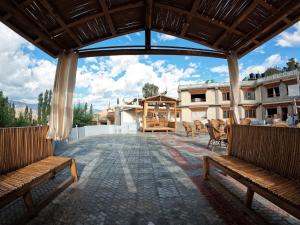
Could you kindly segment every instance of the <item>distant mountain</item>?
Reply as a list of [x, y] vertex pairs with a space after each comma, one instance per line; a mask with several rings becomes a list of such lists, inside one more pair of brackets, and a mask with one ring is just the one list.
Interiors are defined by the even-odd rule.
[[9, 100], [10, 103], [15, 105], [15, 108], [25, 108], [27, 106], [32, 109], [32, 110], [37, 111], [38, 105], [36, 104], [29, 104], [24, 102], [12, 100]]
[[[13, 103], [15, 104], [15, 108], [20, 108], [18, 109], [25, 108], [26, 106], [26, 105], [34, 111], [37, 111], [38, 107], [38, 104], [29, 104], [25, 102], [12, 100], [10, 100], [8, 101], [12, 104]], [[97, 109], [93, 109], [94, 113], [100, 112], [102, 110]]]

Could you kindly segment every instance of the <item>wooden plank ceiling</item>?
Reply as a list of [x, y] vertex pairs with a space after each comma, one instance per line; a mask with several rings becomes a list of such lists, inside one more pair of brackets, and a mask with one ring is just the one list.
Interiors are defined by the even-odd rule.
[[0, 0], [0, 20], [16, 32], [52, 56], [56, 57], [60, 51], [71, 49], [78, 49], [103, 40], [139, 31], [145, 31], [145, 49], [151, 49], [151, 30], [168, 34], [189, 40], [226, 53], [233, 50], [241, 57], [290, 26], [300, 20], [300, 0], [168, 0], [62, 0]]

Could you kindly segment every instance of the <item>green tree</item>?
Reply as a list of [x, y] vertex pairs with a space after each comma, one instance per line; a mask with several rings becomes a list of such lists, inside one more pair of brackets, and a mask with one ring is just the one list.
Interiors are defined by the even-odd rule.
[[33, 122], [33, 115], [32, 108], [30, 108], [28, 115], [28, 119], [31, 125]]
[[52, 90], [49, 91], [47, 106], [46, 109], [46, 113], [48, 117], [50, 114], [51, 105], [52, 97]]
[[29, 121], [29, 109], [27, 105], [26, 105], [24, 113], [24, 119], [27, 121]]
[[6, 98], [1, 90], [0, 92], [0, 127], [6, 127], [13, 126], [15, 121], [15, 117], [14, 108], [12, 104], [10, 104], [7, 97]]
[[43, 99], [43, 93], [40, 93], [38, 97], [38, 116], [37, 120], [38, 124], [42, 124], [42, 115]]
[[84, 114], [87, 114], [88, 106], [87, 102], [86, 104], [85, 102], [84, 109]]
[[22, 112], [20, 112], [18, 118], [16, 118], [15, 126], [18, 127], [30, 126], [31, 124], [26, 118], [24, 113]]
[[266, 76], [272, 76], [270, 75], [281, 73], [282, 71], [280, 68], [276, 67], [272, 67], [268, 68], [264, 73]]
[[296, 61], [295, 58], [290, 58], [286, 64], [288, 66], [283, 68], [285, 69], [283, 70], [288, 71], [292, 71], [297, 69], [298, 71], [300, 68], [299, 62]]
[[73, 127], [77, 126], [80, 127], [88, 125], [92, 125], [93, 124], [92, 119], [93, 121], [93, 115], [89, 113], [87, 113], [87, 103], [83, 105], [79, 103], [80, 104], [75, 105], [73, 109]]
[[159, 89], [156, 85], [148, 83], [147, 83], [143, 86], [142, 90], [144, 99], [145, 98], [146, 98], [158, 95]]
[[93, 115], [93, 105], [92, 104], [90, 105], [89, 114], [92, 115]]
[[47, 120], [48, 114], [47, 116], [48, 105], [49, 101], [48, 103], [48, 97], [49, 93], [47, 89], [44, 94], [44, 96], [42, 106], [42, 121], [41, 119], [43, 125], [47, 124]]

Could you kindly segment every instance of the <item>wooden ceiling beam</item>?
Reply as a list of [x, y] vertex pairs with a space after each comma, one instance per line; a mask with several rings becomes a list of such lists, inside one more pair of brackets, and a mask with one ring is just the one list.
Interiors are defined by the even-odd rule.
[[146, 4], [145, 10], [146, 8], [145, 25], [145, 48], [147, 49], [151, 49], [151, 31], [152, 27], [153, 9], [153, 1], [155, 0], [146, 0]]
[[[7, 20], [13, 16], [14, 14], [18, 9], [18, 7], [11, 7], [11, 10], [2, 17], [4, 19], [2, 20]], [[26, 0], [21, 3], [19, 3], [19, 4], [21, 8], [25, 7], [31, 3], [32, 3], [33, 0]]]
[[264, 22], [257, 26], [257, 28], [244, 37], [242, 41], [233, 49], [234, 51], [239, 52], [244, 46], [246, 44], [256, 39], [260, 34], [264, 33], [274, 26], [276, 24], [280, 22], [285, 18], [291, 13], [296, 10], [300, 7], [300, 1], [290, 1], [285, 4], [282, 5], [273, 16], [269, 17]]
[[[271, 12], [271, 14], [277, 13], [276, 12], [277, 10], [272, 4], [268, 3], [264, 0], [254, 0], [256, 1], [265, 8]], [[282, 19], [287, 23], [292, 22], [287, 18]]]
[[62, 46], [50, 37], [45, 28], [41, 25], [37, 23], [33, 20], [27, 16], [25, 14], [22, 7], [14, 1], [8, 1], [10, 5], [11, 6], [17, 8], [17, 10], [15, 10], [13, 16], [15, 15], [21, 19], [21, 20], [26, 21], [27, 24], [31, 24], [32, 25], [31, 27], [34, 31], [36, 35], [37, 35], [39, 40], [46, 40], [50, 43], [56, 48], [59, 49], [63, 49], [63, 46]]
[[251, 14], [256, 7], [258, 3], [256, 0], [254, 0], [245, 10], [237, 20], [230, 26], [230, 28], [224, 31], [215, 42], [213, 46], [216, 47], [220, 44], [221, 41], [225, 38], [228, 33], [232, 33], [235, 28]]
[[100, 4], [104, 13], [105, 17], [110, 29], [112, 36], [115, 36], [116, 35], [116, 31], [114, 26], [113, 23], [109, 10], [107, 6], [106, 1], [102, 0], [98, 0], [98, 1]]
[[78, 55], [79, 55], [80, 58], [92, 57], [105, 56], [126, 55], [178, 55], [199, 56], [208, 57], [221, 58], [225, 59], [226, 55], [222, 53], [205, 51], [197, 50], [189, 50], [169, 49], [119, 49], [115, 50], [97, 50], [79, 51]]
[[[86, 22], [100, 17], [105, 16], [105, 14], [104, 12], [100, 12], [93, 15], [82, 17], [84, 18], [75, 21], [66, 25], [67, 28], [71, 28], [78, 25], [82, 24]], [[140, 7], [144, 5], [144, 2], [142, 1], [134, 3], [128, 4], [127, 4], [123, 6], [108, 10], [109, 14], [120, 12], [120, 11], [132, 9]], [[63, 28], [59, 28], [51, 31], [49, 32], [54, 35], [58, 33], [63, 32], [64, 30]], [[98, 0], [101, 1], [103, 0]]]
[[[230, 28], [231, 27], [222, 21], [218, 21], [213, 18], [211, 18], [207, 16], [200, 15], [200, 14], [196, 12], [194, 13], [190, 13], [190, 11], [167, 5], [159, 3], [155, 3], [155, 5], [156, 7], [172, 11], [181, 14], [193, 17], [199, 19], [203, 21], [214, 25], [224, 29], [229, 30]], [[241, 32], [237, 30], [233, 30], [232, 32], [240, 36], [241, 36], [245, 35]]]
[[40, 0], [40, 2], [48, 11], [56, 20], [62, 28], [66, 30], [67, 32], [76, 43], [78, 46], [82, 46], [82, 44], [80, 40], [79, 39], [70, 28], [66, 27], [66, 25], [61, 16], [59, 14], [58, 16], [57, 10], [55, 10], [51, 4], [46, 0]]
[[[261, 45], [273, 38], [275, 36], [279, 34], [291, 26], [296, 23], [300, 20], [300, 15], [295, 18], [295, 19], [291, 21], [292, 20], [288, 20], [291, 22], [288, 23], [280, 29], [279, 29], [270, 36], [262, 41], [261, 43], [260, 41], [260, 45]], [[245, 51], [240, 54], [239, 53], [239, 57], [243, 57], [243, 56], [257, 48], [258, 47], [257, 45], [251, 48], [246, 51]], [[295, 10], [297, 10], [296, 8]]]
[[193, 4], [188, 17], [186, 23], [185, 23], [181, 32], [181, 36], [185, 36], [186, 33], [190, 25], [190, 23], [192, 20], [192, 16], [189, 16], [195, 14], [197, 11], [199, 4], [200, 0], [194, 0]]

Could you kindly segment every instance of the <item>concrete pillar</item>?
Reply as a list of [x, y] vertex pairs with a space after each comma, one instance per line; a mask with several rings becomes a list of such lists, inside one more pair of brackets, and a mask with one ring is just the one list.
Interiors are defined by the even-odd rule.
[[229, 71], [230, 83], [230, 92], [231, 90], [230, 97], [230, 109], [233, 116], [234, 122], [237, 124], [239, 124], [240, 120], [238, 106], [240, 98], [239, 96], [240, 94], [240, 83], [239, 76], [238, 59], [236, 54], [234, 53], [230, 53], [227, 58]]
[[116, 106], [118, 107], [115, 107], [115, 125], [121, 125], [121, 113], [120, 106]]
[[[216, 88], [215, 91], [215, 104], [218, 105], [220, 104], [219, 95], [219, 89]], [[220, 107], [216, 106], [218, 107], [215, 107], [216, 113], [216, 119], [220, 119]]]

